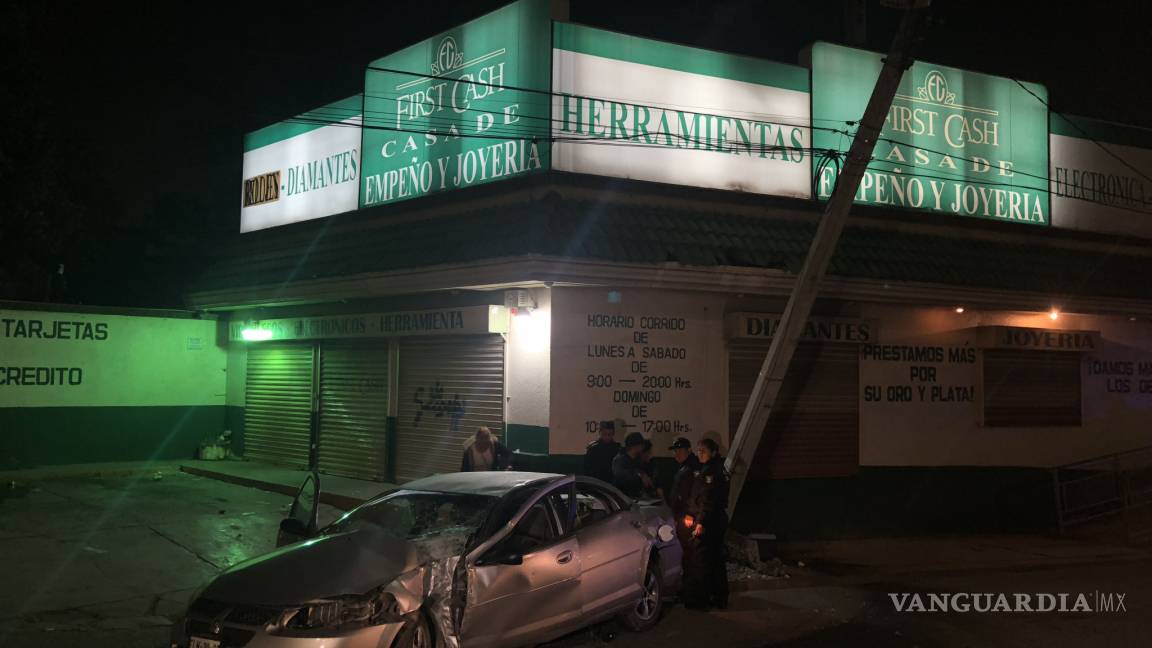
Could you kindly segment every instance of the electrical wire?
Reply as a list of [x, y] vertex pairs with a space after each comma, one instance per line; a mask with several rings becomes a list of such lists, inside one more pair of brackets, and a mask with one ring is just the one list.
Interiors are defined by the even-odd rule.
[[1144, 179], [1152, 183], [1152, 178], [1111, 150], [1098, 141], [1072, 120], [1062, 113], [1051, 108], [1050, 104], [1017, 79], [1013, 78], [1012, 80], [1029, 94], [1047, 108], [1049, 112], [1058, 115], [1070, 124], [1086, 138], [1093, 142], [1096, 146]]

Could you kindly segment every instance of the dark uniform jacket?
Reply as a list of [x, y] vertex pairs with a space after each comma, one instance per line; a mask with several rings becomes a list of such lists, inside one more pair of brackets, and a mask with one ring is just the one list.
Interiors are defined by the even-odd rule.
[[692, 491], [695, 471], [699, 469], [699, 461], [695, 455], [689, 455], [685, 462], [679, 465], [668, 495], [669, 505], [679, 525], [679, 520], [685, 514]]
[[622, 450], [612, 461], [612, 483], [626, 495], [633, 498], [640, 498], [644, 486], [641, 475], [645, 471], [640, 459], [634, 459]]
[[686, 513], [693, 516], [697, 522], [703, 525], [706, 534], [710, 526], [714, 528], [724, 528], [727, 522], [728, 477], [724, 468], [723, 458], [716, 456], [707, 463], [702, 465], [695, 471]]
[[621, 445], [615, 441], [604, 443], [598, 439], [587, 446], [584, 461], [584, 474], [609, 483], [613, 483], [612, 464], [614, 459], [620, 451]]

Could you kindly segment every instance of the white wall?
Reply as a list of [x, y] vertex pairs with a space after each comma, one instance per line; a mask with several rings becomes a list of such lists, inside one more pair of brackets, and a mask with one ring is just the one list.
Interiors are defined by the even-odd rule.
[[[860, 359], [860, 460], [862, 465], [913, 466], [954, 465], [1048, 467], [1152, 444], [1152, 375], [1121, 377], [1093, 372], [1092, 360], [1132, 361], [1135, 374], [1143, 361], [1152, 370], [1152, 326], [1145, 322], [1133, 322], [1121, 317], [1099, 317], [1063, 313], [1053, 322], [1046, 313], [977, 312], [956, 313], [950, 308], [920, 309], [896, 306], [864, 305], [860, 315], [879, 320], [879, 343], [940, 346], [947, 351], [975, 346], [969, 335], [959, 330], [971, 327], [999, 325], [1050, 329], [1100, 331], [1101, 347], [1082, 356], [1082, 425], [1077, 427], [1041, 427], [1011, 428], [982, 426], [983, 354], [977, 350], [973, 362], [951, 361], [922, 363]], [[947, 396], [948, 388], [976, 388], [972, 401], [920, 402], [918, 389], [936, 386]], [[911, 386], [915, 391], [913, 402], [866, 401], [864, 395], [868, 386], [878, 386], [884, 394], [891, 385]], [[928, 366], [936, 369], [936, 380], [911, 379], [912, 366]], [[1129, 380], [1127, 393], [1116, 393], [1117, 378]]]
[[37, 311], [4, 310], [0, 312], [0, 398], [0, 407], [151, 406], [209, 406], [225, 404], [226, 351], [217, 342], [217, 322], [209, 320]]
[[[623, 432], [639, 431], [653, 440], [659, 456], [678, 435], [697, 439], [712, 431], [726, 438], [727, 357], [723, 341], [724, 296], [682, 292], [600, 288], [557, 288], [553, 292], [550, 452], [554, 454], [579, 454], [596, 435], [596, 421], [608, 419], [623, 419], [632, 426]], [[617, 397], [635, 392], [659, 398], [659, 402], [629, 402]], [[667, 352], [677, 357], [656, 357]], [[617, 430], [617, 441], [625, 435]]]
[[226, 405], [232, 407], [244, 407], [246, 402], [246, 395], [247, 343], [241, 342], [230, 342], [227, 351], [227, 365], [226, 372], [227, 376]]
[[512, 317], [506, 347], [506, 423], [546, 427], [549, 423], [551, 328], [551, 289], [542, 288], [530, 290], [537, 303], [537, 308], [530, 313], [520, 313]]

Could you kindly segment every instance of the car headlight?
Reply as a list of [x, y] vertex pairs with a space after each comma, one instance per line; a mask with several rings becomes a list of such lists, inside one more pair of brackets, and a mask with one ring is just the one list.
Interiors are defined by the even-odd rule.
[[403, 621], [395, 595], [380, 587], [362, 595], [353, 595], [315, 601], [305, 605], [286, 609], [274, 624], [273, 632], [277, 634], [305, 635], [317, 635], [349, 631], [368, 626]]

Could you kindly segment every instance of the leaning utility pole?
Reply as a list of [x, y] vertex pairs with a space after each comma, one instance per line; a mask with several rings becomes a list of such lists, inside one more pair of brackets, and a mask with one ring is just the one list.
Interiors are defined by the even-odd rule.
[[906, 10], [848, 153], [846, 161], [825, 209], [805, 262], [798, 276], [741, 419], [725, 465], [731, 475], [729, 509], [734, 510], [781, 386], [818, 293], [819, 284], [835, 249], [859, 185], [871, 156], [904, 71], [913, 62], [912, 47], [917, 26], [929, 2], [925, 0], [906, 0], [898, 4]]

